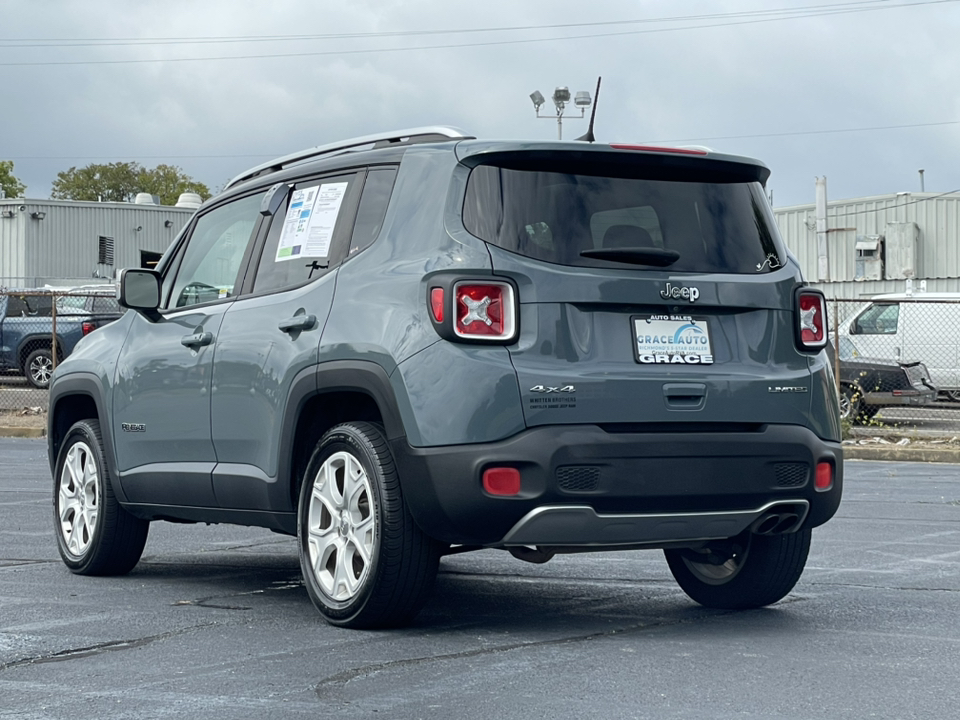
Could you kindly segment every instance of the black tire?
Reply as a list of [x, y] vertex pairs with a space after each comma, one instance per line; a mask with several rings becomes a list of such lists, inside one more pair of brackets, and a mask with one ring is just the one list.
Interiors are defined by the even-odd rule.
[[23, 372], [28, 381], [36, 388], [44, 389], [48, 387], [50, 382], [50, 378], [54, 369], [52, 352], [50, 348], [43, 347], [32, 351], [25, 357], [23, 368]]
[[354, 628], [395, 627], [410, 623], [428, 599], [438, 568], [442, 546], [418, 529], [404, 501], [394, 460], [380, 428], [367, 422], [350, 422], [336, 426], [326, 433], [317, 445], [304, 474], [298, 506], [298, 540], [300, 561], [304, 582], [312, 602], [331, 625]]
[[[53, 502], [55, 535], [62, 560], [73, 573], [84, 575], [105, 576], [126, 574], [136, 565], [142, 554], [148, 534], [149, 522], [135, 517], [121, 507], [112, 490], [104, 457], [101, 431], [97, 419], [77, 421], [69, 430], [60, 448], [55, 468]], [[91, 520], [91, 507], [96, 514]]]
[[680, 586], [691, 599], [706, 607], [724, 609], [745, 609], [762, 607], [779, 601], [791, 591], [802, 574], [810, 547], [811, 530], [805, 529], [794, 533], [768, 536], [745, 533], [726, 541], [715, 543], [704, 551], [680, 550], [664, 550], [670, 570]]

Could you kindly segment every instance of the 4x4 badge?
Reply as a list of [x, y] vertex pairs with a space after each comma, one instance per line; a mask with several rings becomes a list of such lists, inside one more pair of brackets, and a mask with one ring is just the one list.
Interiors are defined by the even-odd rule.
[[558, 387], [539, 385], [530, 388], [530, 392], [551, 394], [552, 393], [576, 393], [575, 385], [556, 386]]
[[670, 283], [666, 283], [665, 289], [659, 293], [663, 299], [685, 299], [692, 303], [696, 301], [700, 295], [699, 289], [695, 287], [675, 287]]

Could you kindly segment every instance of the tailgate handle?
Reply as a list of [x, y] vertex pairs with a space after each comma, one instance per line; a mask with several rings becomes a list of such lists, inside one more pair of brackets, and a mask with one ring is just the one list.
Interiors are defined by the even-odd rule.
[[666, 405], [668, 409], [683, 410], [699, 410], [704, 407], [706, 395], [706, 385], [701, 383], [672, 383], [663, 385], [663, 392]]

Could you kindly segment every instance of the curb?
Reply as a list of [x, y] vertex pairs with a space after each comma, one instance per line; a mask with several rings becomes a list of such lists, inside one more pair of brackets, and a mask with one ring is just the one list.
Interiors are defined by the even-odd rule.
[[873, 446], [843, 445], [843, 459], [916, 462], [960, 463], [960, 449], [948, 448], [931, 448], [900, 446]]
[[46, 436], [46, 432], [45, 428], [27, 427], [14, 427], [0, 426], [0, 437], [36, 438], [42, 438]]

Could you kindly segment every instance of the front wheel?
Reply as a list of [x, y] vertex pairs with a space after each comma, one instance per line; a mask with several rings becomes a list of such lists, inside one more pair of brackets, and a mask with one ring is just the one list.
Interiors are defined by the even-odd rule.
[[691, 599], [707, 607], [725, 609], [747, 609], [770, 605], [782, 599], [791, 591], [802, 574], [808, 554], [811, 540], [811, 530], [807, 529], [788, 534], [772, 535], [756, 535], [748, 531], [728, 540], [715, 542], [700, 550], [670, 549], [664, 551], [670, 570], [680, 586]]
[[328, 622], [341, 627], [362, 628], [400, 626], [411, 621], [427, 600], [438, 569], [441, 545], [419, 531], [404, 502], [393, 457], [379, 427], [363, 422], [341, 423], [327, 432], [319, 442], [308, 465], [301, 488], [298, 510], [299, 557], [304, 580], [310, 599]]
[[58, 454], [54, 479], [54, 513], [55, 531], [59, 552], [63, 561], [72, 572], [84, 575], [122, 575], [130, 571], [138, 562], [144, 548], [150, 523], [134, 517], [119, 504], [110, 485], [103, 449], [101, 430], [97, 419], [77, 421], [67, 432]]

